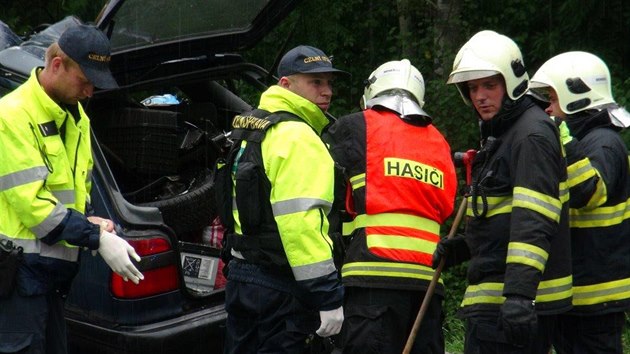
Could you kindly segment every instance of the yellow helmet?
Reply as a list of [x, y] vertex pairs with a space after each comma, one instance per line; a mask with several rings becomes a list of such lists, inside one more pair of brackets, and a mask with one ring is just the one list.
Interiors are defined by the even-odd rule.
[[467, 105], [471, 103], [465, 82], [501, 74], [505, 82], [507, 94], [512, 100], [516, 100], [525, 94], [529, 85], [529, 77], [526, 71], [521, 52], [515, 42], [508, 37], [487, 29], [477, 33], [466, 42], [459, 51], [453, 63], [453, 69], [448, 78], [447, 84], [455, 84]]

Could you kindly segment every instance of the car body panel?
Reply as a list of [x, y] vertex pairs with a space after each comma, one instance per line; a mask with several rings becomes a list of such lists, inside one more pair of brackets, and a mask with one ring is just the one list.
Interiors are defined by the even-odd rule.
[[[67, 319], [68, 330], [73, 336], [72, 340], [75, 352], [95, 354], [118, 354], [122, 352], [132, 354], [158, 353], [163, 354], [200, 353], [222, 352], [223, 327], [215, 324], [223, 324], [227, 316], [222, 305], [199, 310], [189, 314], [145, 325], [131, 326], [122, 326], [114, 328], [102, 326], [88, 322], [75, 320], [71, 318]], [[81, 352], [78, 348], [83, 348], [88, 351]]]

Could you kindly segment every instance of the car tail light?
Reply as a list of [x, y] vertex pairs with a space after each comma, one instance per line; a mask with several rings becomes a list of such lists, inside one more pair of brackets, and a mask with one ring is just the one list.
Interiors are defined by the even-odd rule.
[[[179, 288], [179, 280], [177, 264], [174, 257], [164, 257], [173, 261], [168, 262], [155, 262], [159, 267], [142, 270], [144, 277], [137, 285], [130, 281], [125, 282], [123, 278], [117, 274], [112, 274], [111, 283], [112, 292], [115, 297], [127, 299], [146, 297], [175, 290]], [[147, 238], [149, 239], [131, 240], [127, 240], [141, 257], [152, 256], [163, 254], [172, 250], [170, 243], [165, 238]]]

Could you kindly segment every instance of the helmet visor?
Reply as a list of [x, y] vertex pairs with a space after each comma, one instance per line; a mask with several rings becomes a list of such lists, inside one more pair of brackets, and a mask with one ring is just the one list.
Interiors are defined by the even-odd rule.
[[473, 71], [465, 71], [452, 73], [447, 80], [447, 84], [460, 83], [473, 80], [494, 76], [501, 73], [494, 70], [475, 70]]

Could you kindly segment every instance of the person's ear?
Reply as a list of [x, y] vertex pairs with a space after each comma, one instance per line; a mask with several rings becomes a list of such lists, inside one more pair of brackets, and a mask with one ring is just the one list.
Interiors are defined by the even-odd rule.
[[52, 58], [50, 68], [51, 66], [52, 71], [56, 73], [59, 72], [59, 71], [63, 65], [63, 61], [61, 57], [57, 56], [56, 56]]
[[286, 76], [284, 76], [280, 78], [278, 82], [278, 85], [286, 89], [290, 88], [291, 82]]

